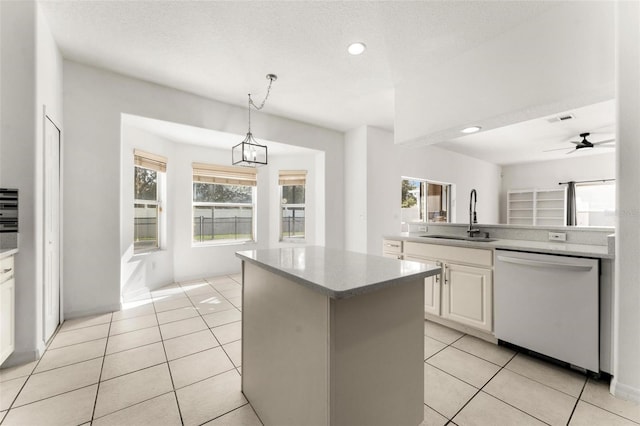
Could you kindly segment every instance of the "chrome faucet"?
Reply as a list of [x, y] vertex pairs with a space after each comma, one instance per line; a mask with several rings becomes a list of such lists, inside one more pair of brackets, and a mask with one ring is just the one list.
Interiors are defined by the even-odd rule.
[[480, 228], [474, 228], [472, 224], [477, 224], [476, 204], [477, 202], [477, 193], [475, 189], [472, 189], [470, 194], [469, 209], [469, 226], [467, 232], [470, 238], [477, 234], [480, 234]]

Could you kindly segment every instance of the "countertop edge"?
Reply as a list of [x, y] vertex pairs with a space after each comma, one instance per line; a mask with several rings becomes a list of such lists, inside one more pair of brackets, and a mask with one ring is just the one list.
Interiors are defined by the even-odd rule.
[[[282, 277], [288, 279], [320, 293], [334, 299], [345, 299], [354, 296], [374, 291], [391, 285], [424, 278], [435, 275], [441, 272], [441, 267], [434, 266], [425, 271], [388, 280], [381, 281], [364, 285], [354, 289], [339, 291], [331, 289], [284, 270], [256, 260], [241, 253], [236, 251], [236, 257], [253, 264]], [[400, 262], [411, 262], [402, 259]]]
[[383, 235], [384, 239], [396, 240], [452, 246], [487, 249], [500, 249], [548, 254], [574, 256], [589, 257], [613, 260], [616, 255], [609, 253], [599, 253], [591, 250], [596, 247], [602, 247], [603, 250], [608, 250], [607, 246], [595, 246], [581, 244], [548, 242], [555, 245], [568, 247], [564, 249], [548, 247], [536, 247], [530, 244], [548, 244], [545, 242], [535, 241], [499, 239], [489, 242], [477, 242], [466, 240], [459, 240], [440, 238], [432, 238], [409, 235], [397, 235]]
[[18, 248], [10, 248], [8, 249], [0, 249], [0, 259], [2, 259], [6, 257], [8, 257], [17, 253], [18, 253]]

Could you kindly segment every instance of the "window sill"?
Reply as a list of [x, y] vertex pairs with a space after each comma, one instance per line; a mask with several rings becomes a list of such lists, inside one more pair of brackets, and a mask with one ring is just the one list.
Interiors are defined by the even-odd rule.
[[196, 243], [192, 243], [191, 247], [194, 248], [220, 247], [221, 246], [246, 245], [249, 244], [256, 244], [256, 240], [235, 240], [231, 241], [227, 240], [219, 240], [221, 241]]
[[166, 249], [160, 248], [155, 248], [151, 249], [141, 250], [133, 253], [133, 257], [145, 256], [159, 252], [166, 251]]
[[301, 244], [305, 244], [307, 243], [306, 239], [302, 239], [292, 238], [290, 239], [287, 238], [279, 240], [280, 243], [286, 243]]

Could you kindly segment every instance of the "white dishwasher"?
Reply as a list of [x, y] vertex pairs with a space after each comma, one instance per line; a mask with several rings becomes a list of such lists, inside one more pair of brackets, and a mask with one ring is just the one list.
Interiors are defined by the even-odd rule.
[[496, 250], [494, 290], [494, 308], [495, 336], [501, 340], [545, 355], [593, 372], [599, 373], [599, 281], [598, 260], [596, 259]]

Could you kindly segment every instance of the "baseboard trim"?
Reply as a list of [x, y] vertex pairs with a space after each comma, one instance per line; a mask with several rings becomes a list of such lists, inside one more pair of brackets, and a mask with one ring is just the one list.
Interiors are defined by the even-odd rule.
[[631, 401], [636, 403], [640, 403], [640, 389], [621, 383], [614, 377], [613, 377], [610, 384], [610, 392], [615, 396], [619, 398]]
[[5, 361], [1, 366], [4, 368], [6, 368], [26, 364], [35, 361], [39, 359], [41, 355], [40, 351], [37, 348], [36, 350], [17, 352], [14, 351]]
[[86, 316], [104, 314], [120, 310], [122, 304], [118, 303], [110, 305], [98, 307], [93, 309], [77, 311], [70, 311], [64, 313], [64, 319], [67, 320]]

